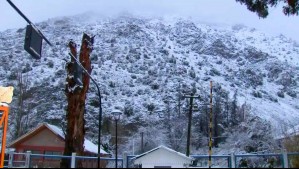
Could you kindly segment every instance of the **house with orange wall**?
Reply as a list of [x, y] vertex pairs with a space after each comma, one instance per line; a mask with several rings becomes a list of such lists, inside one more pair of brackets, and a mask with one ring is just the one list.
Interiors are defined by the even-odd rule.
[[[29, 150], [32, 154], [51, 155], [63, 155], [65, 143], [64, 141], [65, 135], [62, 129], [56, 126], [45, 123], [39, 125], [35, 128], [30, 131], [14, 141], [7, 146], [10, 148], [14, 148], [16, 153], [25, 153]], [[46, 167], [45, 164], [46, 163], [52, 167], [59, 166], [60, 160], [51, 159], [46, 157], [35, 157], [31, 160], [33, 165], [33, 163], [38, 163], [34, 166], [41, 166]], [[84, 156], [88, 156], [97, 157], [98, 151], [98, 145], [93, 144], [90, 140], [86, 139], [84, 141]], [[92, 167], [97, 165], [96, 160], [89, 160], [89, 162], [86, 162], [86, 166]], [[100, 153], [101, 157], [110, 157], [110, 154], [101, 149]], [[13, 157], [19, 159], [25, 157], [17, 156], [19, 157]], [[101, 165], [105, 165], [102, 162]]]

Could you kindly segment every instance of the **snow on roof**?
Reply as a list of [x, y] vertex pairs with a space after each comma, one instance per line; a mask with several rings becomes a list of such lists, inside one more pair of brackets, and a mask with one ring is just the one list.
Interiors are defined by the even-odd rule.
[[[98, 145], [93, 144], [91, 141], [85, 138], [84, 142], [84, 146], [85, 150], [86, 151], [97, 154], [98, 152]], [[65, 139], [65, 135], [61, 128], [60, 128], [56, 126], [45, 123], [45, 124], [50, 130], [64, 139]], [[107, 152], [101, 149], [100, 152], [102, 154], [108, 154]]]
[[181, 153], [176, 151], [164, 146], [160, 146], [156, 148], [142, 154], [138, 156], [137, 156], [134, 158], [132, 159], [134, 160], [138, 159], [157, 150], [162, 149], [166, 150], [177, 155], [187, 159], [190, 160], [191, 160], [193, 159]]
[[56, 126], [48, 124], [49, 123], [44, 123], [44, 125], [46, 125], [51, 131], [60, 136], [64, 139], [65, 139], [65, 134], [64, 134], [62, 129]]
[[[44, 123], [37, 126], [37, 127], [27, 133], [11, 143], [8, 147], [10, 147], [15, 144], [21, 141], [27, 137], [41, 129], [44, 125], [46, 127], [55, 134], [62, 138], [64, 141], [65, 139], [65, 135], [62, 129], [58, 127], [47, 123]], [[84, 150], [89, 152], [92, 153], [97, 154], [98, 152], [98, 145], [93, 144], [91, 141], [85, 138], [84, 143]], [[107, 152], [101, 149], [100, 152], [100, 154], [108, 154]]]

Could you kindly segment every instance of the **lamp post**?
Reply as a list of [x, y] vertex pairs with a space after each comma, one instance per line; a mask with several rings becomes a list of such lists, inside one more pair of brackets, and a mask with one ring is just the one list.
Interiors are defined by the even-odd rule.
[[[101, 95], [99, 86], [95, 80], [96, 79], [93, 79], [89, 72], [83, 67], [78, 59], [70, 53], [69, 54], [76, 62], [83, 71], [89, 76], [92, 81], [96, 86], [98, 92], [99, 100], [99, 113], [98, 122], [99, 120], [98, 128], [99, 132], [98, 137], [98, 168], [100, 168], [100, 154], [101, 146], [100, 142], [101, 138], [101, 132], [102, 114], [102, 106]], [[17, 11], [19, 15], [25, 19], [29, 25], [34, 31], [36, 36], [38, 36], [38, 39], [43, 39], [52, 47], [54, 47], [51, 42], [47, 39], [39, 29], [37, 29], [35, 25], [10, 1], [12, 0], [7, 0], [8, 3]], [[30, 53], [31, 55], [35, 57], [36, 59], [40, 59], [41, 55], [36, 55], [33, 51], [33, 55]], [[39, 54], [41, 51], [42, 43], [40, 42], [38, 45], [39, 51], [40, 49]], [[31, 43], [35, 45], [37, 45], [35, 41], [34, 40], [29, 44], [31, 45]], [[30, 49], [32, 47], [30, 46], [29, 46]], [[28, 48], [28, 46], [26, 47]], [[26, 42], [25, 43], [26, 45]]]
[[116, 131], [115, 136], [116, 134], [115, 139], [116, 137], [115, 141], [116, 143], [115, 154], [115, 168], [118, 168], [118, 127], [117, 123], [118, 125], [118, 120], [120, 120], [120, 115], [121, 117], [122, 113], [120, 110], [114, 110], [112, 113], [113, 118], [115, 122], [115, 127]]
[[99, 98], [99, 109], [98, 126], [99, 131], [98, 138], [98, 157], [97, 161], [98, 165], [98, 168], [100, 168], [100, 160], [101, 152], [100, 154], [101, 147], [100, 149], [101, 145], [101, 131], [102, 115], [102, 104], [100, 88], [96, 81], [95, 80], [89, 73], [82, 65], [80, 62], [73, 54], [69, 53], [69, 54], [76, 62], [79, 67], [80, 65], [80, 67], [84, 72], [85, 73], [87, 74], [95, 85], [97, 89]]

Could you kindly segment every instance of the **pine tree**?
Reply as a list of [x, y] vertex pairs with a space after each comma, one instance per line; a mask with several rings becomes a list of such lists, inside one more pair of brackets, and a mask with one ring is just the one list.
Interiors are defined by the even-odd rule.
[[224, 126], [228, 128], [229, 126], [230, 117], [229, 112], [230, 108], [229, 110], [229, 93], [225, 92], [227, 93], [224, 93], [224, 117], [223, 121], [224, 120], [223, 122]]
[[238, 93], [237, 90], [236, 90], [233, 97], [233, 101], [231, 103], [231, 126], [235, 126], [237, 125], [239, 121], [238, 114], [238, 106], [237, 97]]
[[280, 3], [284, 3], [283, 9], [283, 13], [286, 15], [298, 15], [299, 7], [299, 5], [298, 0], [236, 0], [236, 1], [246, 5], [248, 9], [249, 10], [253, 12], [257, 13], [258, 16], [262, 18], [266, 18], [269, 14], [269, 7], [275, 7]]

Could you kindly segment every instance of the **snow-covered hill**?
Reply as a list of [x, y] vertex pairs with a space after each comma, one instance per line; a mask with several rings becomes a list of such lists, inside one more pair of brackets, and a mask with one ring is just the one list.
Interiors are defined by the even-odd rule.
[[[173, 20], [141, 18], [130, 16], [124, 16], [116, 18], [97, 18], [87, 14], [79, 16], [50, 19], [36, 25], [55, 46], [54, 50], [44, 43], [43, 49], [43, 55], [41, 60], [34, 60], [23, 49], [25, 29], [9, 30], [0, 33], [0, 54], [1, 58], [0, 73], [2, 86], [12, 85], [16, 88], [12, 112], [17, 112], [17, 105], [19, 92], [18, 85], [18, 72], [23, 72], [23, 77], [28, 83], [28, 90], [24, 106], [26, 124], [32, 127], [43, 121], [58, 123], [62, 120], [65, 113], [66, 99], [63, 91], [66, 77], [65, 64], [69, 60], [67, 44], [70, 38], [80, 44], [83, 32], [95, 35], [95, 42], [92, 54], [92, 76], [97, 80], [102, 92], [104, 117], [108, 117], [115, 107], [122, 107], [126, 112], [126, 117], [122, 119], [123, 123], [128, 124], [160, 121], [159, 112], [167, 107], [165, 99], [175, 101], [179, 90], [187, 94], [196, 89], [198, 94], [202, 96], [209, 96], [209, 82], [212, 80], [215, 86], [229, 93], [231, 98], [237, 89], [239, 104], [250, 104], [252, 108], [252, 113], [272, 122], [274, 129], [274, 133], [280, 133], [282, 128], [299, 124], [298, 86], [299, 62], [299, 43], [283, 37], [271, 37], [252, 28], [245, 27], [241, 25], [225, 26], [203, 24], [183, 19], [171, 19]], [[91, 84], [91, 88], [87, 100], [87, 124], [91, 131], [96, 130], [98, 113], [98, 98], [95, 86]], [[95, 132], [89, 132], [89, 136], [97, 138]], [[12, 114], [11, 121], [16, 120]]]

